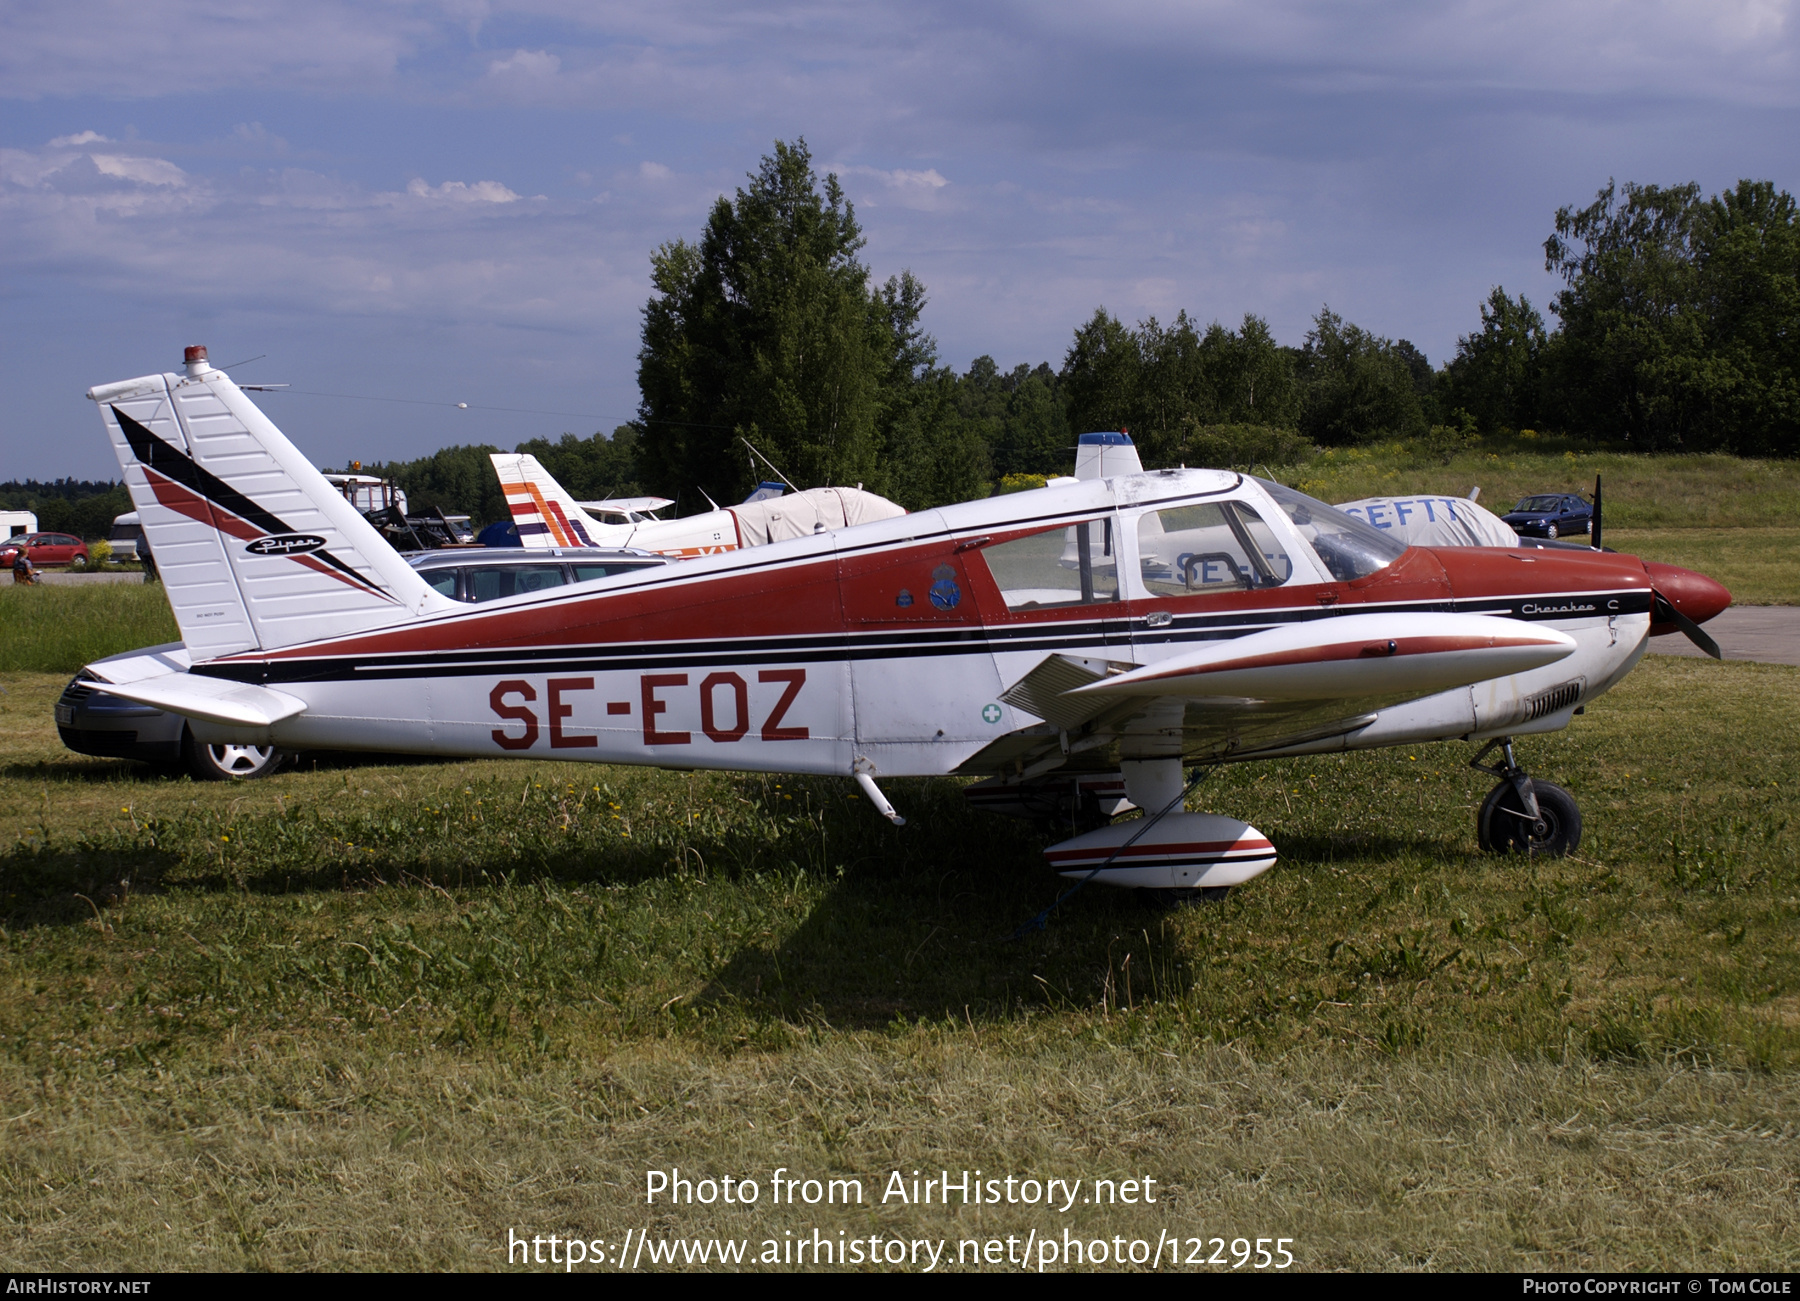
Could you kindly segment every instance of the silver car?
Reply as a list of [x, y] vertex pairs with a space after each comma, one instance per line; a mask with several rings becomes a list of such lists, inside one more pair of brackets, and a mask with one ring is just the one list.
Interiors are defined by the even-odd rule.
[[[104, 687], [187, 669], [192, 665], [184, 644], [177, 642], [111, 656], [86, 665], [69, 684], [55, 705], [56, 724], [63, 743], [74, 752], [101, 757], [132, 759], [174, 771], [185, 770], [197, 780], [241, 780], [273, 775], [298, 757], [275, 747], [198, 744], [183, 717], [107, 694]], [[608, 577], [632, 570], [671, 563], [670, 558], [641, 550], [621, 548], [570, 549], [472, 548], [445, 549], [409, 554], [406, 559], [436, 591], [459, 601], [476, 603]]]

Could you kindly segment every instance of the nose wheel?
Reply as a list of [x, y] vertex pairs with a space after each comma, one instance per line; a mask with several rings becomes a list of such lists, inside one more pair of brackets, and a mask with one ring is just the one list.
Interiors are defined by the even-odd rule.
[[[1477, 823], [1478, 843], [1483, 851], [1560, 857], [1574, 852], [1580, 845], [1582, 823], [1579, 808], [1572, 796], [1560, 786], [1530, 777], [1516, 762], [1510, 737], [1490, 741], [1469, 765], [1501, 779], [1480, 806]], [[1501, 750], [1504, 762], [1496, 765], [1482, 762], [1497, 748]]]

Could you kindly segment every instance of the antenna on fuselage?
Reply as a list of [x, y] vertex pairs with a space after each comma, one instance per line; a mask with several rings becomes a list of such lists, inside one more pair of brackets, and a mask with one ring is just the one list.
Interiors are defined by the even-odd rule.
[[756, 474], [755, 460], [759, 460], [786, 485], [789, 490], [796, 493], [800, 491], [777, 466], [758, 450], [746, 437], [739, 435], [740, 440], [752, 454], [753, 459], [751, 467], [754, 475]]

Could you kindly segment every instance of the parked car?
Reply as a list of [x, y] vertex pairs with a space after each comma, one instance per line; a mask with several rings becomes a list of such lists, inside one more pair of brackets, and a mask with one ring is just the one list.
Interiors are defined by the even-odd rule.
[[[183, 717], [106, 694], [107, 682], [122, 684], [192, 667], [185, 645], [176, 642], [108, 657], [85, 666], [67, 686], [55, 706], [55, 720], [64, 745], [79, 754], [136, 760], [175, 771], [185, 770], [197, 780], [244, 780], [272, 775], [298, 757], [272, 746], [206, 745], [197, 742]], [[406, 558], [435, 589], [456, 600], [474, 603], [605, 578], [633, 570], [672, 563], [668, 557], [636, 549], [560, 549], [538, 550], [473, 548], [415, 553]]]
[[1593, 505], [1580, 494], [1543, 494], [1524, 498], [1502, 518], [1520, 537], [1533, 536], [1554, 539], [1575, 534], [1587, 535], [1592, 531]]
[[68, 534], [40, 532], [9, 539], [0, 550], [0, 568], [10, 569], [20, 548], [24, 548], [33, 566], [39, 568], [54, 568], [63, 567], [79, 570], [87, 568], [90, 562], [88, 549], [80, 538]]

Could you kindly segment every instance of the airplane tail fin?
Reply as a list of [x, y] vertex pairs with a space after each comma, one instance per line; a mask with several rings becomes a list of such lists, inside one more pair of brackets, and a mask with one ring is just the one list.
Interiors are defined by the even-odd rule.
[[530, 548], [606, 546], [619, 544], [613, 539], [621, 530], [595, 520], [531, 454], [491, 453], [492, 460], [523, 545]]
[[1086, 432], [1079, 436], [1074, 477], [1079, 480], [1094, 480], [1144, 472], [1140, 458], [1128, 432]]
[[189, 348], [186, 375], [160, 374], [98, 386], [86, 395], [97, 403], [183, 639], [195, 661], [248, 651], [267, 650], [387, 626], [456, 606], [431, 588], [226, 375], [207, 364], [204, 348]]

